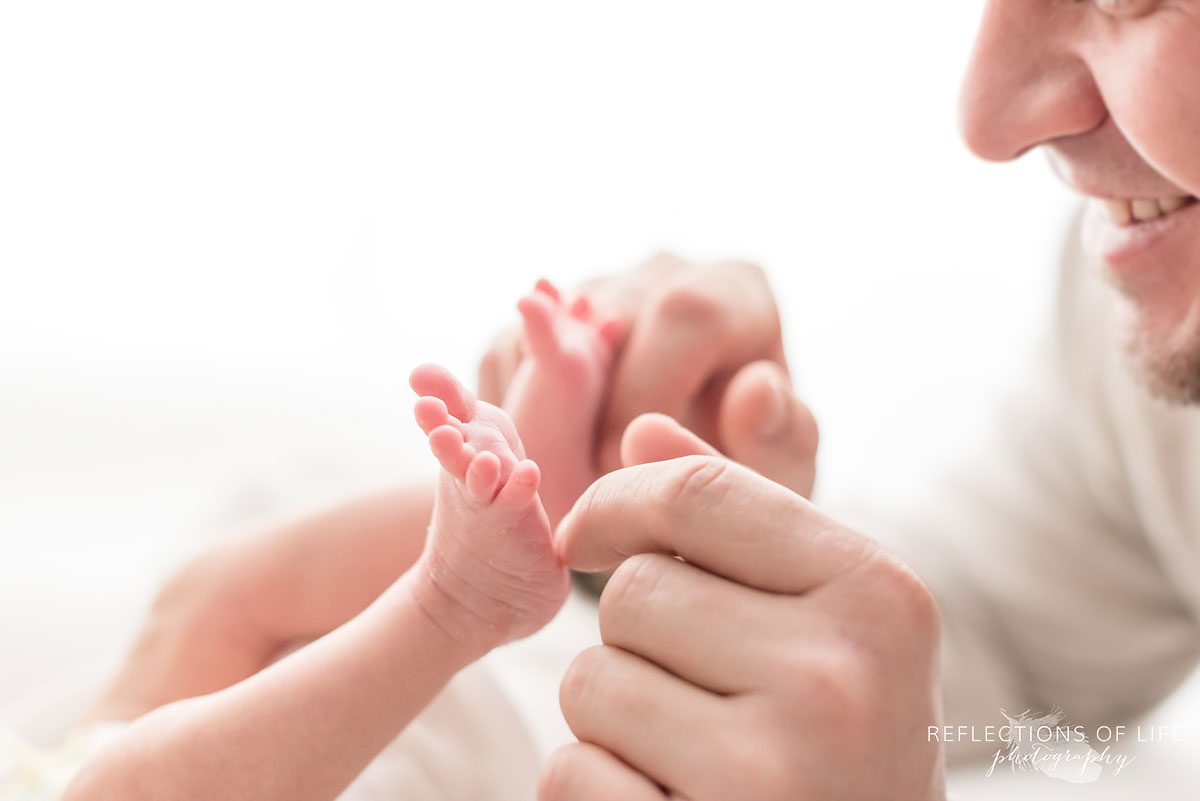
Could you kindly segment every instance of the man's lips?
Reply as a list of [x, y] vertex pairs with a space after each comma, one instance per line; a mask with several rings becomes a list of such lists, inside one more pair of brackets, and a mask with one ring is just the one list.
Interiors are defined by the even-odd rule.
[[1084, 231], [1086, 248], [1103, 262], [1110, 276], [1127, 290], [1139, 294], [1155, 286], [1182, 286], [1195, 279], [1188, 267], [1195, 264], [1200, 241], [1200, 206], [1195, 195], [1164, 176], [1139, 157], [1111, 120], [1086, 135], [1063, 138], [1049, 145], [1046, 150], [1051, 166], [1060, 179], [1074, 190], [1092, 200]]
[[1123, 214], [1118, 211], [1119, 219], [1113, 219], [1112, 212], [1105, 201], [1094, 201], [1084, 235], [1088, 250], [1101, 259], [1111, 277], [1126, 291], [1138, 295], [1166, 286], [1185, 287], [1192, 283], [1197, 243], [1200, 243], [1200, 204], [1192, 198], [1173, 211], [1145, 220], [1131, 219], [1123, 222]]

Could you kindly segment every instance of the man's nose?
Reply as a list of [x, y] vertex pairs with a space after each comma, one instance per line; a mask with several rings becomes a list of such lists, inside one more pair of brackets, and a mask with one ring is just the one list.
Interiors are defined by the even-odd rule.
[[984, 160], [1009, 161], [1040, 144], [1056, 138], [1083, 133], [1101, 125], [1108, 113], [1088, 65], [1075, 49], [1086, 22], [1089, 3], [1046, 3], [1042, 0], [988, 0], [960, 97], [959, 117], [962, 135], [969, 149]]

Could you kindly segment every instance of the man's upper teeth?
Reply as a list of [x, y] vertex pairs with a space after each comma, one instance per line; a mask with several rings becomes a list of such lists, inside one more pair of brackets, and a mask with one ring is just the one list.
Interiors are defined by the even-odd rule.
[[1141, 221], [1148, 221], [1173, 212], [1181, 208], [1193, 199], [1188, 196], [1177, 196], [1153, 199], [1123, 199], [1119, 200], [1107, 199], [1102, 199], [1101, 204], [1110, 219], [1115, 223], [1122, 226], [1131, 224], [1134, 220]]

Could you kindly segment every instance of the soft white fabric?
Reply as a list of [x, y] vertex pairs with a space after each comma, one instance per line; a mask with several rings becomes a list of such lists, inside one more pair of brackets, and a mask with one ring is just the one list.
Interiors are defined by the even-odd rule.
[[41, 748], [33, 745], [13, 730], [0, 728], [0, 801], [54, 801], [60, 797], [79, 768], [92, 753], [116, 736], [125, 728], [125, 723], [102, 723], [76, 730], [60, 744], [49, 748]]
[[474, 664], [457, 675], [436, 699], [381, 753], [341, 796], [341, 801], [394, 801], [398, 798], [417, 801], [491, 801], [526, 801], [535, 797], [539, 760], [526, 726], [485, 663]]
[[[847, 509], [845, 516], [898, 551], [932, 588], [942, 607], [946, 722], [982, 726], [1002, 724], [1001, 707], [1016, 713], [1062, 706], [1070, 722], [1086, 726], [1121, 723], [1161, 700], [1194, 669], [1200, 650], [1200, 409], [1164, 405], [1147, 394], [1130, 373], [1118, 341], [1114, 315], [1116, 298], [1081, 255], [1077, 225], [1065, 249], [1055, 325], [1020, 392], [1002, 409], [985, 441], [926, 495], [914, 500], [911, 514], [896, 516], [893, 510]], [[996, 749], [992, 746], [951, 748], [951, 754]]]

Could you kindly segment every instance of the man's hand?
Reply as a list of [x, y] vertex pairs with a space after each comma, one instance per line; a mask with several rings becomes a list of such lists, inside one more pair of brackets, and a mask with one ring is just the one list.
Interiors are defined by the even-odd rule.
[[941, 723], [937, 669], [939, 615], [928, 591], [910, 570], [869, 538], [842, 527], [794, 493], [716, 455], [706, 445], [668, 419], [651, 416], [633, 424], [622, 448], [630, 463], [646, 457], [666, 460], [621, 469], [596, 481], [560, 526], [555, 545], [570, 567], [591, 572], [619, 565], [600, 600], [601, 645], [582, 653], [567, 672], [560, 691], [564, 717], [581, 742], [558, 750], [544, 769], [539, 801], [686, 799], [690, 801], [860, 799], [944, 799], [941, 745], [927, 738], [928, 727]]
[[[625, 330], [607, 403], [594, 444], [600, 473], [620, 468], [619, 445], [626, 426], [641, 413], [658, 412], [672, 416], [737, 461], [808, 497], [813, 487], [817, 429], [811, 413], [793, 396], [784, 359], [778, 311], [762, 269], [739, 261], [697, 266], [670, 255], [659, 255], [632, 272], [582, 286], [599, 313], [619, 319]], [[502, 335], [482, 361], [479, 377], [479, 396], [497, 405], [523, 356], [519, 334], [514, 331]]]

